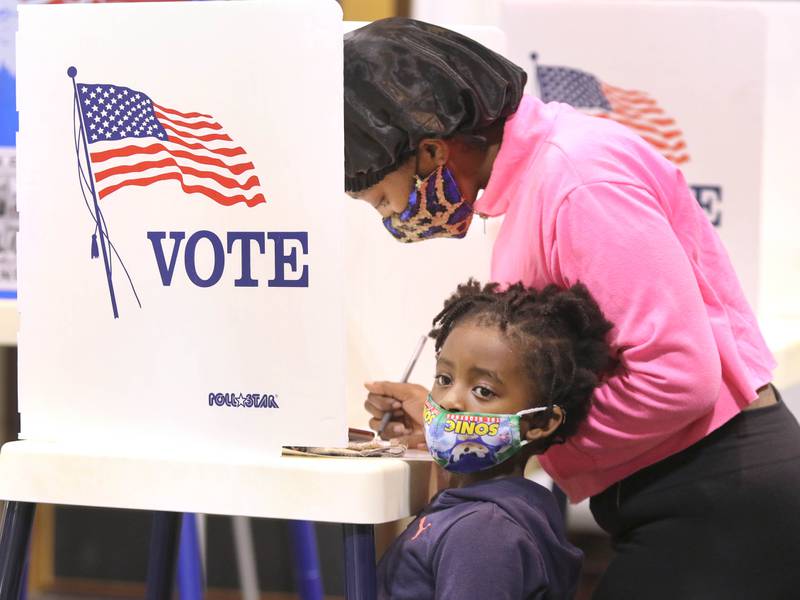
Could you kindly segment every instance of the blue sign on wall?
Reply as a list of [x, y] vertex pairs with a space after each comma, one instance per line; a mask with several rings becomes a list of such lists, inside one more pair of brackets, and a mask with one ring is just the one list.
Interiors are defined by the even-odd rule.
[[16, 208], [16, 189], [15, 172], [16, 163], [15, 142], [18, 123], [15, 94], [15, 60], [14, 43], [17, 26], [17, 18], [16, 3], [12, 0], [2, 0], [3, 4], [0, 8], [0, 298], [16, 298], [16, 234], [18, 230], [18, 216]]
[[12, 73], [8, 70], [5, 64], [0, 67], [0, 146], [7, 147], [11, 147], [15, 146], [15, 137], [18, 125], [18, 116], [16, 111], [15, 96], [15, 79]]
[[2, 0], [0, 7], [0, 147], [15, 147], [15, 135], [18, 123], [15, 100], [15, 65], [14, 38], [17, 27], [17, 18], [16, 3], [12, 0]]

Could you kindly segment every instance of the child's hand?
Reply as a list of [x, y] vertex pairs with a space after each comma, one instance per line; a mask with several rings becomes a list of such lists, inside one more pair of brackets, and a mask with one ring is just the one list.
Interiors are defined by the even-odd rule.
[[392, 417], [381, 435], [383, 439], [397, 438], [409, 448], [425, 449], [423, 425], [423, 406], [429, 390], [418, 384], [387, 382], [383, 382], [369, 382], [364, 384], [369, 393], [365, 405], [366, 410], [373, 416], [368, 425], [376, 432], [380, 425], [381, 419], [386, 412], [392, 412]]

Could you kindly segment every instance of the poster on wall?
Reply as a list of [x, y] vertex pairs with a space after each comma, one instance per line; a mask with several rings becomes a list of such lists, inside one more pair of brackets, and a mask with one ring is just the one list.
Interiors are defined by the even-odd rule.
[[[185, 452], [223, 454], [278, 453], [281, 445], [340, 445], [345, 443], [343, 290], [340, 212], [324, 208], [338, 200], [343, 178], [341, 9], [334, 2], [262, 0], [258, 2], [103, 4], [20, 6], [18, 48], [20, 263], [19, 403], [23, 438], [61, 441], [76, 439]], [[180, 43], [170, 34], [181, 29]], [[331, 93], [317, 94], [320, 85]]]
[[16, 205], [16, 149], [17, 117], [15, 95], [15, 70], [14, 38], [17, 27], [16, 4], [11, 0], [4, 0], [0, 5], [0, 299], [16, 298], [16, 233], [18, 229], [18, 217]]

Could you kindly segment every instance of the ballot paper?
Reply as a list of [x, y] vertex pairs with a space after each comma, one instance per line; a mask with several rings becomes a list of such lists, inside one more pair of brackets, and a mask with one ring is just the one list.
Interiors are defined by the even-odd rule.
[[297, 456], [338, 457], [399, 457], [405, 454], [407, 447], [397, 440], [385, 441], [376, 439], [368, 442], [349, 442], [347, 447], [283, 447], [283, 454]]

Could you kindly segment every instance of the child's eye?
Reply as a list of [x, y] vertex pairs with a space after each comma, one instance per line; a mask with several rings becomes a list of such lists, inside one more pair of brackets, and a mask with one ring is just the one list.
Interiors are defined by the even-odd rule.
[[477, 386], [472, 390], [478, 398], [484, 400], [489, 399], [495, 396], [495, 394], [490, 388], [483, 386]]
[[441, 386], [446, 386], [451, 383], [451, 379], [448, 375], [442, 374], [437, 374], [435, 377], [435, 381], [436, 385]]

